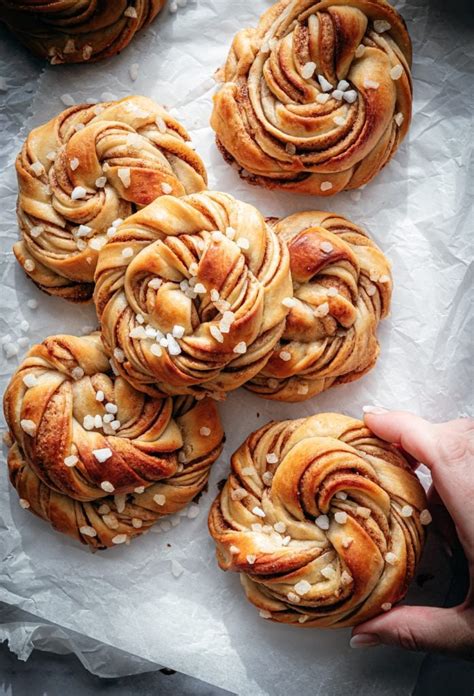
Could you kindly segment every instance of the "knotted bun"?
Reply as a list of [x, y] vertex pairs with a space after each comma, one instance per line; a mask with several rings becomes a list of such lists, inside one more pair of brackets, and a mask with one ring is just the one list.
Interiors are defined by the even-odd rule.
[[217, 558], [221, 569], [238, 571], [248, 599], [260, 609], [261, 616], [277, 622], [319, 627], [335, 627], [355, 625], [385, 610], [404, 597], [422, 551], [425, 533], [422, 525], [430, 521], [423, 489], [400, 450], [378, 439], [360, 421], [330, 412], [299, 420], [270, 423], [249, 436], [232, 457], [230, 475], [209, 512], [209, 530], [217, 545]]
[[165, 193], [179, 195], [206, 189], [206, 172], [201, 160], [188, 144], [189, 136], [184, 128], [161, 107], [146, 97], [132, 96], [116, 102], [77, 105], [67, 109], [47, 123], [33, 130], [29, 135], [16, 162], [19, 191], [17, 211], [22, 240], [14, 245], [14, 253], [28, 275], [44, 292], [78, 302], [89, 300], [92, 296], [94, 273], [99, 250], [118, 222]]
[[249, 182], [272, 188], [323, 196], [332, 195], [344, 189], [354, 189], [369, 182], [390, 159], [407, 133], [411, 117], [412, 91], [410, 71], [411, 59], [411, 43], [404, 21], [386, 0], [281, 0], [262, 15], [257, 28], [241, 30], [235, 37], [225, 65], [218, 75], [223, 84], [215, 97], [211, 124], [216, 133], [217, 142], [226, 159], [236, 163]]

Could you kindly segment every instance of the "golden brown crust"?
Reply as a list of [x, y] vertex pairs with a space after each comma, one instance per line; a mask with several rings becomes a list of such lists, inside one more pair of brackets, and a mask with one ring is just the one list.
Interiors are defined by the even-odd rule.
[[221, 569], [239, 571], [248, 599], [263, 612], [262, 616], [278, 622], [317, 627], [338, 627], [355, 625], [372, 617], [404, 597], [421, 553], [425, 536], [419, 515], [426, 506], [425, 494], [417, 478], [398, 449], [376, 438], [361, 421], [330, 412], [298, 420], [271, 423], [252, 434], [232, 456], [230, 476], [214, 502], [209, 515], [209, 530], [217, 545], [217, 558]]
[[29, 135], [16, 162], [19, 191], [17, 214], [23, 240], [13, 246], [16, 257], [31, 279], [45, 292], [76, 302], [88, 301], [92, 296], [94, 273], [99, 249], [114, 224], [165, 193], [181, 195], [206, 189], [207, 175], [202, 161], [188, 144], [189, 136], [184, 128], [161, 107], [146, 97], [132, 96], [116, 102], [77, 105], [69, 108], [47, 123], [33, 130]]
[[131, 42], [137, 32], [150, 23], [158, 14], [165, 4], [165, 0], [138, 0], [132, 4], [125, 0], [39, 0], [0, 0], [0, 21], [4, 21], [15, 36], [36, 55], [47, 60], [52, 64], [94, 62], [112, 56], [121, 51]]
[[[406, 135], [411, 117], [412, 90], [410, 70], [411, 62], [411, 43], [404, 21], [393, 7], [383, 0], [281, 0], [266, 12], [255, 29], [244, 29], [235, 36], [225, 65], [217, 75], [223, 84], [215, 96], [211, 124], [216, 133], [218, 145], [228, 160], [238, 163], [241, 175], [250, 183], [302, 193], [325, 196], [364, 185], [389, 161]], [[341, 81], [347, 81], [346, 97], [335, 90]], [[327, 88], [331, 97], [326, 102], [322, 96]], [[319, 75], [331, 84], [320, 83]]]
[[300, 401], [305, 400], [335, 385], [358, 379], [375, 365], [379, 352], [379, 345], [376, 334], [379, 321], [389, 314], [392, 286], [390, 265], [385, 256], [361, 228], [339, 215], [327, 212], [309, 211], [295, 214], [271, 223], [277, 233], [288, 245], [294, 293], [294, 303], [289, 312], [284, 333], [265, 366], [245, 387], [265, 398], [283, 401]]
[[[4, 397], [4, 411], [13, 441], [9, 454], [10, 478], [20, 497], [36, 514], [52, 523], [55, 528], [95, 547], [105, 547], [113, 544], [112, 537], [123, 533], [129, 538], [145, 531], [161, 517], [178, 511], [198, 494], [206, 484], [211, 466], [222, 450], [223, 432], [214, 401], [207, 399], [197, 402], [190, 397], [155, 398], [136, 391], [121, 376], [114, 376], [98, 333], [83, 337], [63, 335], [50, 337], [32, 348], [11, 380]], [[156, 503], [155, 495], [165, 496]], [[105, 504], [110, 510], [101, 513]]]
[[164, 196], [126, 220], [99, 254], [94, 299], [101, 322], [105, 346], [115, 360], [117, 370], [137, 388], [152, 394], [211, 394], [218, 398], [253, 377], [264, 365], [281, 335], [288, 310], [282, 303], [283, 298], [292, 294], [288, 250], [254, 207], [243, 203], [224, 193], [206, 192], [178, 198]]

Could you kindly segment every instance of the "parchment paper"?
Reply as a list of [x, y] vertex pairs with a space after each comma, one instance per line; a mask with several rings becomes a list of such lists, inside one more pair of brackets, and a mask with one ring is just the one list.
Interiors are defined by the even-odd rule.
[[[150, 668], [150, 662], [170, 667], [241, 694], [294, 694], [403, 696], [412, 692], [421, 656], [386, 648], [352, 652], [348, 647], [349, 631], [300, 630], [263, 621], [245, 600], [236, 575], [218, 571], [205, 519], [218, 482], [227, 474], [229, 456], [249, 432], [272, 418], [298, 417], [320, 411], [338, 411], [359, 417], [365, 403], [412, 410], [438, 421], [472, 411], [472, 374], [470, 356], [472, 329], [472, 196], [467, 175], [472, 151], [472, 78], [473, 52], [468, 23], [445, 8], [420, 0], [395, 3], [407, 21], [414, 44], [414, 118], [409, 136], [387, 168], [357, 196], [343, 193], [329, 200], [266, 192], [248, 185], [220, 158], [208, 123], [214, 86], [212, 74], [223, 61], [235, 30], [252, 24], [271, 3], [267, 0], [199, 0], [171, 15], [167, 10], [121, 55], [95, 66], [45, 67], [36, 86], [39, 65], [11, 40], [1, 44], [0, 99], [3, 103], [0, 199], [3, 213], [0, 218], [0, 316], [1, 337], [11, 336], [6, 342], [35, 343], [53, 332], [82, 332], [96, 323], [92, 307], [76, 307], [39, 293], [18, 268], [10, 251], [17, 234], [15, 215], [16, 185], [12, 162], [26, 132], [63, 109], [62, 96], [69, 93], [77, 100], [112, 98], [132, 93], [143, 93], [170, 107], [186, 126], [209, 171], [210, 188], [221, 189], [258, 206], [267, 215], [281, 215], [312, 207], [338, 211], [366, 227], [393, 263], [395, 287], [392, 312], [379, 331], [383, 351], [376, 368], [360, 381], [331, 390], [302, 405], [266, 402], [241, 390], [229, 396], [221, 409], [227, 436], [226, 450], [212, 472], [209, 490], [200, 500], [197, 518], [179, 517], [181, 523], [167, 531], [156, 531], [131, 544], [93, 555], [20, 508], [16, 493], [10, 489], [4, 463], [0, 470], [0, 600], [30, 612], [39, 622], [10, 622], [0, 634], [25, 656], [36, 632], [43, 644], [54, 639], [80, 654], [85, 636], [110, 646], [110, 653], [89, 654], [84, 664], [101, 676], [125, 673], [126, 657], [111, 648], [131, 652], [129, 672]], [[414, 584], [409, 601], [441, 604], [450, 579], [446, 557], [431, 539], [421, 571], [436, 576], [421, 589]], [[8, 359], [0, 350], [1, 391], [28, 346], [20, 345], [18, 355]], [[173, 558], [185, 569], [178, 579], [170, 573]], [[64, 628], [64, 637], [45, 627], [49, 620]], [[30, 299], [38, 300], [38, 310], [27, 307]]]

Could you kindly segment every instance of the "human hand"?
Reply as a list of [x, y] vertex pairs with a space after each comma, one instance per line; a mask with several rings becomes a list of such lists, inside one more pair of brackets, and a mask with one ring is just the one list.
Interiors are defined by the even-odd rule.
[[429, 498], [438, 497], [444, 505], [454, 523], [457, 536], [466, 556], [470, 578], [469, 590], [463, 603], [453, 608], [443, 608], [416, 606], [399, 606], [384, 614], [354, 627], [350, 645], [355, 648], [366, 647], [382, 644], [397, 645], [410, 650], [440, 652], [474, 660], [474, 423], [474, 419], [462, 419], [440, 424], [432, 424], [417, 416], [406, 412], [390, 412], [374, 407], [365, 407], [365, 423], [377, 436], [400, 447], [409, 455], [415, 466], [423, 462], [431, 471], [433, 483]]

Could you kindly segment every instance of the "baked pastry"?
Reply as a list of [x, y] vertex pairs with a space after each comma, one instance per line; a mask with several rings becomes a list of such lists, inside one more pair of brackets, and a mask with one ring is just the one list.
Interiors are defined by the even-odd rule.
[[120, 52], [131, 42], [137, 32], [151, 22], [157, 15], [165, 4], [165, 0], [137, 0], [131, 3], [126, 0], [0, 0], [0, 18], [18, 39], [36, 55], [47, 60], [52, 64], [94, 62]]
[[209, 517], [209, 528], [217, 546], [217, 558], [221, 569], [238, 571], [248, 599], [260, 609], [260, 615], [276, 622], [315, 627], [338, 627], [355, 625], [387, 610], [404, 597], [422, 551], [425, 534], [422, 526], [431, 520], [423, 488], [399, 449], [375, 437], [362, 422], [339, 414], [328, 413], [297, 420], [269, 423], [248, 437], [232, 457], [230, 475], [212, 506]]
[[266, 398], [284, 401], [299, 401], [307, 399], [335, 385], [356, 380], [367, 372], [375, 365], [379, 352], [379, 345], [376, 334], [379, 321], [389, 314], [392, 285], [390, 264], [384, 255], [361, 228], [341, 216], [327, 212], [310, 211], [295, 214], [273, 222], [274, 231], [288, 244], [295, 297], [283, 301], [291, 306], [283, 335], [263, 369], [245, 387]]
[[197, 402], [191, 397], [155, 398], [136, 391], [121, 377], [113, 374], [98, 333], [82, 337], [63, 335], [50, 337], [32, 348], [10, 382], [4, 397], [4, 410], [12, 441], [8, 457], [10, 478], [20, 497], [20, 504], [51, 523], [54, 528], [95, 548], [102, 548], [126, 542], [149, 529], [151, 525], [164, 516], [179, 511], [201, 491], [207, 482], [210, 468], [222, 450], [223, 432], [214, 401], [207, 399]]
[[225, 65], [216, 76], [223, 84], [215, 96], [211, 124], [216, 133], [218, 145], [227, 160], [237, 163], [240, 172], [250, 183], [312, 195], [329, 196], [345, 189], [354, 189], [369, 182], [390, 159], [407, 133], [411, 117], [412, 94], [411, 75], [411, 43], [403, 18], [384, 0], [340, 0], [336, 3], [313, 0], [280, 0], [263, 14], [256, 29], [243, 29], [235, 37]]
[[98, 251], [119, 221], [164, 193], [181, 195], [206, 189], [206, 172], [200, 157], [188, 146], [189, 137], [185, 129], [161, 107], [146, 97], [132, 96], [116, 102], [77, 105], [67, 109], [49, 122], [30, 133], [17, 159], [16, 166], [19, 187], [18, 218], [23, 240], [13, 247], [16, 257], [32, 280], [45, 292], [77, 302], [90, 300], [93, 290], [93, 281]]
[[103, 340], [117, 370], [138, 389], [153, 395], [172, 394], [194, 394], [201, 397], [207, 394], [220, 398], [252, 377], [263, 367], [283, 331], [288, 308], [281, 301], [292, 294], [288, 250], [256, 209], [224, 193], [204, 192], [179, 198], [163, 196], [123, 222], [100, 252], [95, 279], [94, 301], [101, 323]]

